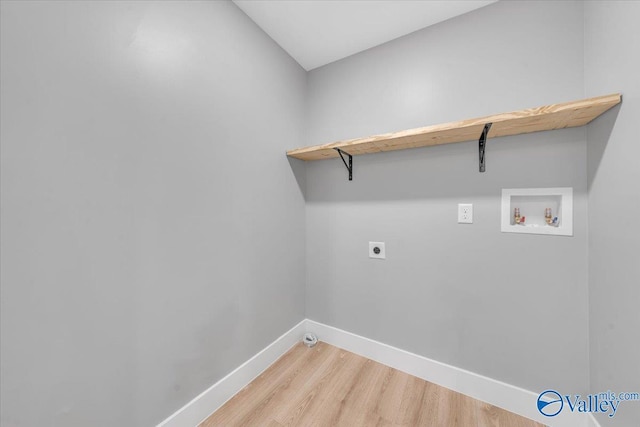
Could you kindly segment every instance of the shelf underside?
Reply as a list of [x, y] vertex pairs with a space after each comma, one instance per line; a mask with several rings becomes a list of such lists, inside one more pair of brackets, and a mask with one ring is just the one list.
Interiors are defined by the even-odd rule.
[[486, 123], [493, 123], [487, 138], [491, 138], [572, 127], [583, 126], [621, 102], [621, 94], [613, 94], [581, 100], [550, 105], [484, 117], [453, 122], [397, 132], [296, 149], [287, 152], [288, 156], [304, 160], [317, 160], [339, 157], [336, 147], [351, 155], [357, 155], [469, 141], [478, 139]]

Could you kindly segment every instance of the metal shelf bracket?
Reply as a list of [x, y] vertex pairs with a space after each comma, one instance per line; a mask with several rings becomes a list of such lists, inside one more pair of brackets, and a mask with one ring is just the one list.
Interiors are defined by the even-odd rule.
[[[353, 156], [350, 154], [343, 151], [339, 148], [334, 148], [339, 154], [344, 164], [348, 171], [349, 175], [349, 181], [352, 181], [353, 169]], [[348, 156], [348, 164], [344, 157], [343, 154], [347, 156]]]
[[479, 140], [479, 172], [485, 172], [485, 153], [486, 139], [488, 135], [490, 129], [493, 123], [486, 123]]

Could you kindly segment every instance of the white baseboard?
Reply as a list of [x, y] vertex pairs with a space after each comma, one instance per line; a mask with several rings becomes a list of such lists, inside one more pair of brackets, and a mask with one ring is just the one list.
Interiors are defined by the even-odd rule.
[[206, 390], [157, 426], [158, 427], [195, 427], [259, 375], [292, 347], [301, 340], [306, 328], [306, 320], [303, 320], [264, 349]]
[[565, 411], [552, 418], [541, 415], [536, 408], [538, 393], [521, 388], [415, 354], [336, 328], [306, 318], [250, 359], [202, 393], [161, 423], [156, 427], [195, 427], [259, 375], [294, 345], [299, 342], [305, 332], [313, 332], [322, 341], [455, 391], [553, 427], [601, 427], [592, 414], [578, 414]]
[[462, 369], [426, 358], [349, 332], [307, 319], [306, 324], [307, 332], [314, 332], [320, 340], [420, 378], [531, 419], [553, 427], [593, 427], [595, 420], [591, 414], [579, 414], [564, 411], [554, 417], [546, 417], [537, 411], [537, 403], [538, 393], [533, 392]]

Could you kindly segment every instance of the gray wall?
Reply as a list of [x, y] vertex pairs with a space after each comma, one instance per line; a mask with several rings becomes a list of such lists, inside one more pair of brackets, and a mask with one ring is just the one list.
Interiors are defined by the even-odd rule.
[[304, 198], [283, 151], [302, 140], [306, 76], [304, 71], [230, 2], [3, 2], [1, 11], [2, 287], [2, 383], [2, 426], [147, 426], [159, 422], [286, 331], [304, 317]]
[[[488, 144], [486, 174], [478, 174], [477, 142], [355, 157], [354, 181], [350, 183], [339, 159], [307, 164], [307, 317], [447, 363], [535, 391], [552, 388], [583, 394], [588, 388], [587, 214], [586, 140], [585, 127], [490, 140]], [[309, 145], [583, 98], [583, 6], [581, 2], [500, 2], [310, 72], [309, 79]], [[575, 189], [574, 237], [507, 234], [500, 233], [500, 188], [571, 186]], [[457, 225], [457, 203], [474, 203], [474, 225]], [[367, 256], [368, 241], [386, 241], [387, 261], [370, 260]]]
[[[637, 23], [640, 12], [640, 2], [586, 2], [585, 7], [585, 82], [587, 95], [618, 91], [623, 92], [623, 102], [614, 113], [602, 117], [588, 126], [589, 231], [590, 360], [591, 392], [595, 393], [610, 390], [617, 392], [640, 392], [640, 232], [637, 226], [637, 214], [640, 210], [640, 146], [638, 142], [638, 120], [640, 116], [640, 30]], [[599, 417], [602, 426], [637, 426], [640, 421], [640, 402], [623, 402], [615, 418]]]
[[[306, 73], [229, 2], [1, 2], [1, 319], [1, 426], [151, 425], [161, 421], [305, 316], [305, 204], [302, 193], [308, 185], [306, 212], [307, 317], [532, 390], [553, 387], [569, 392], [638, 391], [640, 384], [638, 329], [640, 235], [631, 227], [640, 208], [634, 122], [640, 117], [639, 57], [631, 47], [640, 42], [633, 18], [640, 14], [637, 2], [501, 2], [311, 72]], [[477, 174], [477, 142], [356, 157], [353, 183], [338, 160], [289, 164], [282, 153], [304, 141], [314, 144], [579, 98], [622, 90], [625, 103], [588, 127], [489, 140], [486, 174]], [[575, 197], [575, 237], [502, 234], [499, 230], [500, 188], [573, 186]], [[628, 403], [602, 425], [630, 426], [640, 418], [640, 404]], [[457, 225], [456, 208], [461, 201], [474, 203], [475, 224]], [[367, 259], [369, 240], [387, 241], [387, 261]]]

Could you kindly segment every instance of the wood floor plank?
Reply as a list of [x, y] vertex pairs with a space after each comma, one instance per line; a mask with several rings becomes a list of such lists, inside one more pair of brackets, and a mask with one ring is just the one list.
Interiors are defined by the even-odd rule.
[[339, 363], [332, 369], [322, 372], [322, 376], [318, 381], [310, 382], [294, 401], [294, 409], [288, 414], [280, 414], [286, 416], [286, 420], [276, 418], [286, 426], [315, 425], [320, 419], [330, 423], [340, 409], [340, 404], [355, 379], [366, 363], [366, 359], [359, 357], [351, 352], [341, 351]]
[[288, 352], [280, 358], [263, 373], [244, 388], [224, 405], [225, 410], [218, 410], [208, 418], [201, 424], [201, 427], [242, 425], [239, 423], [243, 418], [257, 410], [259, 407], [281, 383], [290, 372], [301, 366], [307, 366], [311, 364], [307, 363], [313, 354], [309, 354], [304, 346], [296, 345]]
[[[256, 407], [239, 420], [238, 424], [243, 426], [254, 425], [260, 420], [269, 415], [277, 414], [283, 412], [287, 412], [291, 399], [295, 398], [303, 387], [307, 384], [313, 383], [314, 379], [319, 373], [331, 368], [335, 363], [334, 359], [339, 356], [339, 349], [331, 346], [321, 345], [310, 351], [304, 350], [310, 354], [304, 364], [289, 368], [290, 374], [281, 378], [272, 389], [268, 396], [265, 396], [261, 402], [257, 403]], [[298, 346], [305, 348], [301, 342]]]
[[226, 427], [241, 426], [280, 427], [309, 426], [328, 427], [339, 426], [350, 427], [365, 426], [396, 427], [419, 426], [442, 427], [544, 427], [539, 423], [418, 378], [322, 342], [310, 349], [299, 343], [202, 423], [200, 427], [222, 426]]
[[[478, 420], [478, 424], [483, 426], [492, 427], [499, 427], [502, 425], [505, 427], [510, 427], [511, 424], [501, 424], [499, 416], [501, 412], [505, 412], [507, 411], [500, 410], [494, 406], [486, 403], [485, 402], [475, 401], [477, 408], [476, 415]], [[522, 417], [517, 417], [525, 420], [526, 421], [530, 421]]]
[[379, 417], [390, 425], [394, 425], [396, 420], [396, 415], [404, 397], [404, 392], [408, 381], [411, 377], [402, 372], [395, 369], [390, 369], [388, 376], [385, 379], [380, 395], [379, 401], [374, 411]]
[[416, 377], [409, 376], [404, 391], [400, 407], [395, 418], [395, 424], [399, 426], [414, 426], [418, 424], [421, 414], [423, 401], [428, 383]]
[[332, 419], [333, 425], [369, 425], [372, 421], [366, 422], [373, 415], [372, 411], [376, 402], [382, 387], [382, 376], [386, 374], [390, 368], [368, 359], [353, 383], [346, 396], [342, 399], [339, 413]]
[[296, 382], [291, 385], [283, 394], [281, 398], [281, 404], [274, 408], [272, 412], [273, 418], [285, 426], [294, 424], [298, 414], [304, 413], [313, 399], [318, 394], [317, 387], [325, 383], [323, 378], [332, 376], [334, 371], [341, 369], [345, 362], [346, 353], [336, 348], [320, 342], [316, 347], [325, 347], [329, 350], [324, 351], [321, 363], [318, 364], [314, 371], [298, 377]]

